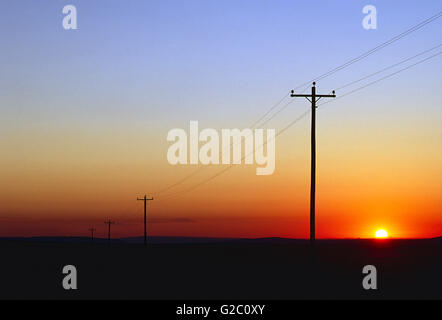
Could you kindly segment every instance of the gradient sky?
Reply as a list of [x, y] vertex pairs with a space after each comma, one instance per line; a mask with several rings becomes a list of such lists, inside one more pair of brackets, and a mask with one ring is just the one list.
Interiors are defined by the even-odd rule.
[[[255, 165], [240, 165], [193, 191], [163, 200], [155, 193], [195, 171], [195, 166], [171, 166], [167, 161], [167, 132], [174, 127], [188, 130], [189, 120], [198, 120], [201, 128], [248, 128], [289, 90], [357, 56], [442, 10], [440, 1], [247, 1], [243, 0], [203, 1], [11, 0], [0, 2], [0, 148], [0, 236], [61, 235], [88, 235], [87, 229], [95, 225], [98, 237], [105, 234], [104, 219], [111, 218], [117, 222], [112, 231], [114, 237], [142, 235], [142, 205], [135, 197], [150, 194], [159, 199], [149, 203], [149, 235], [236, 237], [308, 237], [309, 183], [309, 117], [304, 118], [276, 139], [276, 170], [272, 176], [255, 176]], [[317, 110], [317, 237], [371, 237], [378, 228], [385, 228], [392, 237], [429, 237], [442, 235], [442, 164], [441, 60], [440, 56]], [[363, 60], [317, 83], [318, 92], [324, 93], [440, 44], [442, 18], [430, 24]], [[266, 125], [278, 131], [309, 108], [308, 101], [299, 99]], [[162, 196], [184, 190], [222, 170], [224, 166], [210, 166]], [[78, 30], [65, 31], [62, 27], [62, 7], [73, 3], [78, 9]], [[368, 4], [376, 5], [378, 14], [378, 30], [362, 29], [362, 8]], [[382, 75], [337, 92], [338, 96]]]

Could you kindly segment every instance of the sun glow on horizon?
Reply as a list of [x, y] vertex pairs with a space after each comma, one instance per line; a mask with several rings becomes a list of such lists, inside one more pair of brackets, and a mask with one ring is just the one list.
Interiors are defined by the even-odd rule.
[[378, 238], [387, 238], [388, 236], [388, 235], [387, 231], [383, 229], [380, 229], [376, 231], [375, 237]]

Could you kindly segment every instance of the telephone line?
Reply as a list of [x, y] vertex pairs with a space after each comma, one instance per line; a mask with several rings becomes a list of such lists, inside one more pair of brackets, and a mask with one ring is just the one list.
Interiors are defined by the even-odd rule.
[[363, 77], [357, 80], [353, 81], [335, 89], [336, 91], [347, 87], [354, 84], [371, 77], [378, 74], [395, 67], [413, 59], [424, 54], [434, 50], [434, 49], [439, 48], [442, 44], [440, 44], [436, 46], [419, 53], [413, 56], [403, 60], [399, 62], [389, 66], [376, 72]]
[[[442, 53], [442, 51], [439, 52], [408, 66], [397, 71], [380, 78], [360, 87], [350, 91], [342, 95], [335, 99], [336, 100], [344, 97], [361, 90], [367, 87], [377, 83], [381, 81], [391, 77], [399, 73], [409, 69], [424, 62], [436, 57]], [[318, 107], [327, 104], [331, 102], [332, 101], [328, 101], [318, 105]]]
[[[365, 88], [386, 79], [403, 71], [410, 69], [410, 68], [433, 58], [437, 56], [442, 53], [440, 52], [436, 54], [419, 61], [407, 67], [390, 74], [370, 83], [356, 89], [339, 96], [335, 99], [318, 105], [317, 107], [321, 106], [325, 104], [333, 102], [340, 98], [342, 98]], [[202, 185], [214, 179], [225, 172], [232, 168], [234, 165], [232, 164], [230, 165], [214, 175], [187, 189], [168, 195], [160, 199], [163, 200], [172, 198], [175, 196], [192, 191]], [[308, 115], [312, 111], [308, 110], [302, 114], [298, 117], [292, 121], [275, 135], [275, 139], [295, 124]], [[243, 156], [241, 161], [244, 160], [247, 155]], [[266, 146], [266, 142], [261, 146], [262, 148], [265, 144]]]
[[295, 90], [299, 89], [299, 88], [309, 84], [314, 81], [318, 81], [327, 77], [365, 58], [397, 41], [417, 30], [434, 21], [439, 18], [442, 14], [442, 12], [440, 12], [412, 27], [398, 35], [381, 44], [376, 47], [341, 65], [301, 85], [293, 89]]
[[[411, 33], [418, 30], [439, 18], [442, 14], [442, 12], [440, 12], [410, 28], [396, 36], [356, 57], [325, 73], [309, 81], [299, 85], [294, 88], [294, 91], [306, 86], [302, 93], [309, 87], [311, 83], [325, 78], [363, 59], [380, 50], [401, 39]], [[156, 192], [155, 194], [163, 193], [181, 184], [197, 174], [206, 167], [199, 166], [196, 170], [178, 181]], [[266, 113], [253, 123], [252, 127], [256, 126], [256, 125], [280, 105], [290, 94], [285, 94], [282, 98], [269, 109]], [[290, 101], [289, 103], [280, 108], [279, 110], [263, 123], [267, 123], [278, 114], [287, 108], [291, 103]]]

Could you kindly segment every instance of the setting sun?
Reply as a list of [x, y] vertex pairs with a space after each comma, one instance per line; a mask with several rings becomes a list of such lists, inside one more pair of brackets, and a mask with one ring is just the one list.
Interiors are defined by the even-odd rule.
[[386, 230], [382, 229], [380, 229], [376, 231], [375, 237], [378, 238], [387, 238], [388, 235]]

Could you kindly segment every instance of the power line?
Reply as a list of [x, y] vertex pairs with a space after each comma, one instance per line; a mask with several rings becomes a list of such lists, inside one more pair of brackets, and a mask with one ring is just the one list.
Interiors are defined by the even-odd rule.
[[[267, 112], [251, 125], [251, 128], [253, 128], [272, 111], [286, 99], [289, 95], [287, 92], [286, 96], [285, 94], [282, 99], [281, 99], [270, 108]], [[261, 125], [262, 127], [262, 124]]]
[[[192, 177], [198, 174], [198, 173], [206, 168], [206, 166], [200, 166], [188, 175], [174, 183], [156, 192], [156, 194], [160, 194], [165, 192], [165, 191], [169, 190], [178, 185], [186, 181]], [[265, 121], [260, 124], [260, 126], [262, 126], [266, 124], [270, 121], [286, 108], [286, 107], [294, 102], [295, 101], [291, 100], [269, 118]], [[276, 103], [268, 112], [254, 123], [251, 128], [254, 128], [258, 122], [264, 118], [269, 112], [278, 106], [285, 98], [289, 96], [289, 94], [286, 94], [283, 98]], [[232, 150], [234, 146], [235, 146], [239, 143], [241, 143], [241, 141], [240, 141], [230, 145], [230, 149]]]
[[331, 75], [341, 70], [346, 68], [351, 65], [378, 51], [399, 40], [413, 32], [418, 30], [439, 18], [442, 14], [442, 12], [440, 12], [412, 27], [398, 35], [381, 44], [370, 50], [366, 52], [327, 72], [295, 88], [295, 90], [299, 89], [299, 88], [309, 84], [314, 81], [318, 81]]
[[[204, 166], [198, 166], [198, 168], [188, 175], [174, 183], [156, 192], [157, 195], [169, 190], [173, 188], [178, 185], [179, 185], [196, 175], [206, 167]], [[286, 95], [272, 106], [267, 112], [256, 121], [252, 124], [251, 128], [253, 128], [263, 119], [273, 110], [285, 100], [289, 95], [288, 92]], [[265, 125], [267, 123], [283, 110], [287, 107], [287, 105], [291, 104], [293, 101], [288, 102], [283, 108], [278, 111], [268, 119], [262, 123], [261, 122], [261, 126]], [[233, 144], [229, 146], [231, 150], [237, 144]]]
[[[335, 99], [337, 100], [354, 93], [374, 84], [391, 77], [399, 73], [409, 69], [424, 62], [433, 58], [434, 58], [442, 53], [442, 51], [428, 57], [408, 66], [397, 71], [389, 74], [365, 85], [350, 91], [344, 94]], [[318, 107], [326, 104], [332, 101], [328, 101], [318, 105]]]
[[[178, 185], [186, 181], [192, 177], [196, 175], [203, 170], [207, 166], [199, 166], [198, 168], [188, 175], [169, 186], [158, 191], [156, 194], [160, 194], [165, 192], [165, 191], [169, 190]], [[275, 117], [287, 107], [295, 101], [293, 100], [292, 100], [287, 103], [270, 117], [259, 126], [261, 126], [265, 125]], [[235, 145], [239, 143], [241, 143], [241, 141], [236, 142], [230, 145], [230, 146], [231, 151]], [[275, 107], [287, 97], [290, 95], [288, 94], [274, 106]], [[266, 115], [268, 114], [267, 112]], [[263, 118], [262, 116], [261, 119]]]
[[[339, 96], [339, 97], [335, 99], [318, 105], [318, 107], [349, 95], [365, 88], [388, 78], [401, 72], [409, 69], [432, 58], [433, 58], [442, 53], [440, 52], [436, 54], [419, 61], [413, 64], [395, 72], [383, 77], [363, 86]], [[163, 198], [161, 200], [169, 199], [182, 194], [192, 191], [202, 185], [214, 179], [230, 169], [235, 165], [232, 164], [215, 174], [197, 184], [186, 189], [172, 194], [167, 195]], [[294, 125], [309, 114], [311, 110], [307, 110], [298, 117], [292, 121], [277, 133], [274, 138], [276, 138]], [[247, 155], [244, 155], [241, 160], [242, 162]], [[261, 147], [267, 144], [265, 141]]]
[[162, 189], [161, 189], [155, 193], [157, 195], [165, 192], [186, 181], [200, 172], [204, 167], [200, 166], [198, 166], [193, 172], [183, 178], [172, 184]]
[[[327, 77], [328, 77], [337, 72], [348, 67], [353, 64], [365, 58], [399, 40], [412, 33], [422, 28], [428, 24], [432, 22], [441, 17], [442, 11], [441, 11], [436, 14], [421, 22], [415, 25], [401, 33], [393, 37], [377, 46], [342, 64], [316, 77], [295, 87], [294, 90], [297, 90], [305, 86], [305, 88], [301, 91], [303, 92], [309, 88], [312, 82], [316, 82]], [[288, 95], [287, 94], [276, 104], [261, 117], [256, 123], [263, 119], [266, 116], [274, 109], [281, 104]], [[283, 109], [286, 107], [284, 105]]]
[[[214, 179], [225, 172], [234, 167], [234, 164], [230, 164], [229, 166], [223, 169], [214, 175], [213, 175], [197, 184], [187, 189], [171, 194], [165, 196], [160, 199], [161, 200], [169, 199], [174, 196], [189, 192], [210, 181]], [[302, 114], [297, 118], [291, 122], [291, 125], [293, 125], [297, 122], [304, 118], [308, 113], [309, 115], [310, 109]], [[252, 154], [250, 153], [245, 155], [241, 158], [241, 163], [248, 155]], [[264, 142], [259, 148], [260, 148], [264, 147], [267, 143], [268, 142]], [[275, 136], [275, 139], [279, 134], [278, 132]]]
[[[309, 87], [311, 83], [325, 78], [363, 59], [384, 48], [408, 35], [413, 32], [418, 30], [439, 18], [442, 14], [442, 12], [440, 12], [419, 23], [379, 45], [348, 61], [311, 80], [297, 86], [293, 90], [297, 90], [302, 87], [306, 86], [302, 93]], [[174, 183], [158, 191], [155, 194], [163, 193], [179, 185], [193, 177], [206, 167], [200, 165], [195, 171]], [[262, 120], [274, 110], [287, 98], [289, 94], [286, 94], [279, 100], [266, 112], [256, 121], [252, 124], [252, 128], [254, 127]], [[282, 107], [261, 125], [261, 126], [267, 123], [288, 107], [293, 102], [291, 101]], [[361, 81], [361, 79], [355, 82]]]
[[406, 59], [394, 64], [387, 67], [376, 72], [363, 77], [357, 80], [353, 81], [335, 89], [336, 91], [347, 87], [364, 80], [378, 74], [395, 67], [413, 59], [424, 54], [434, 50], [434, 49], [439, 48], [442, 44], [440, 44], [436, 46], [426, 50]]
[[[381, 44], [376, 47], [365, 52], [357, 57], [352, 59], [337, 67], [321, 75], [294, 88], [295, 91], [304, 86], [307, 85], [301, 92], [303, 92], [308, 89], [311, 83], [325, 78], [361, 60], [391, 44], [395, 42], [413, 32], [418, 30], [428, 24], [439, 18], [442, 14], [440, 11], [439, 13], [427, 19], [396, 36]], [[286, 109], [287, 105], [282, 106], [271, 118], [273, 118], [285, 109]], [[437, 46], [427, 51], [427, 52], [437, 48]], [[364, 79], [359, 79], [355, 83], [360, 81]], [[386, 69], [378, 72], [386, 71]], [[422, 54], [415, 55], [416, 57]], [[398, 64], [406, 62], [404, 61]], [[412, 57], [410, 60], [415, 57]], [[341, 88], [335, 89], [337, 90]]]

